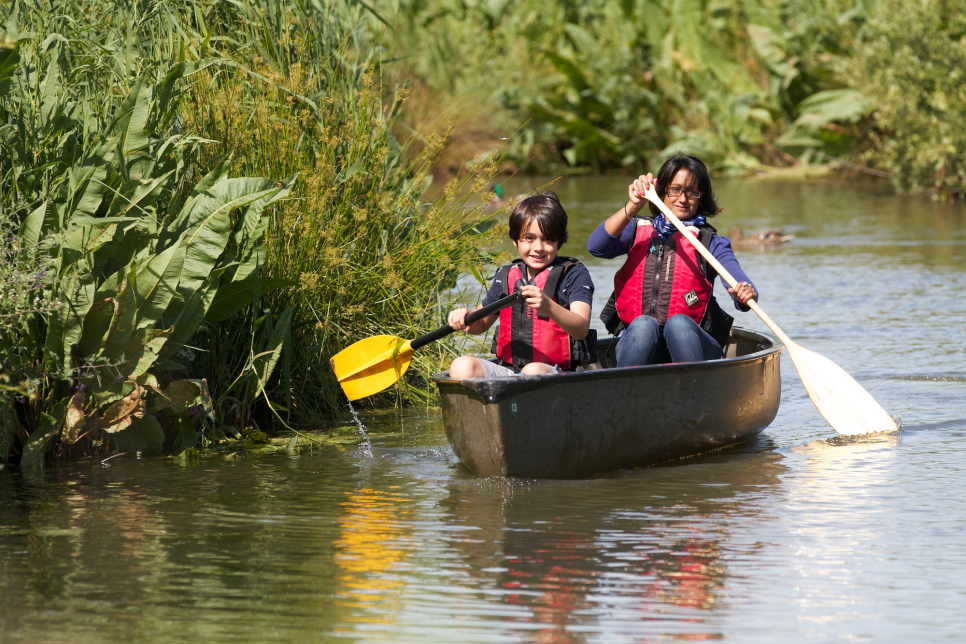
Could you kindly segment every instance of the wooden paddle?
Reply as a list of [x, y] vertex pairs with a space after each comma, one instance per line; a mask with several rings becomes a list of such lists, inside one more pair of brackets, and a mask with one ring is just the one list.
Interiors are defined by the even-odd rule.
[[[814, 405], [832, 427], [841, 435], [858, 435], [879, 432], [898, 431], [898, 426], [893, 419], [862, 386], [832, 361], [793, 342], [759, 306], [755, 300], [750, 300], [746, 303], [784, 344]], [[649, 186], [643, 196], [658, 207], [669, 221], [678, 229], [715, 269], [720, 276], [733, 288], [737, 288], [737, 282], [661, 200], [653, 186]]]
[[[357, 342], [335, 355], [330, 362], [339, 382], [350, 401], [373, 395], [391, 386], [407, 371], [414, 351], [455, 331], [452, 327], [445, 325], [412, 341], [386, 335], [371, 337]], [[473, 311], [466, 316], [465, 323], [469, 325], [509, 306], [521, 298], [521, 294], [517, 292], [506, 296], [487, 306]]]

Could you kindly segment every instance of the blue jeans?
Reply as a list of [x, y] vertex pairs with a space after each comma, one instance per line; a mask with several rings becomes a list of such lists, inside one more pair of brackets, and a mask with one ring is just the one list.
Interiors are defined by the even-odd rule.
[[638, 316], [624, 331], [616, 347], [617, 367], [659, 364], [668, 362], [677, 363], [710, 360], [722, 358], [722, 348], [712, 337], [690, 318], [682, 313], [671, 317], [663, 328], [652, 318], [646, 315]]

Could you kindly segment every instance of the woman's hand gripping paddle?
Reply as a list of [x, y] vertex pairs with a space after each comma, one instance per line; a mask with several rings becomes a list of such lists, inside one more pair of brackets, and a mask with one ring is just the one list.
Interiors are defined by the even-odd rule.
[[[746, 303], [784, 344], [814, 405], [832, 427], [841, 435], [858, 435], [879, 432], [898, 431], [898, 426], [893, 419], [862, 386], [832, 361], [793, 342], [759, 306], [755, 300], [750, 300]], [[649, 186], [643, 196], [658, 207], [667, 219], [678, 229], [715, 269], [720, 276], [733, 288], [737, 288], [737, 282], [661, 200], [653, 186]]]
[[[436, 330], [411, 341], [387, 335], [372, 337], [359, 341], [335, 355], [330, 362], [338, 380], [349, 400], [353, 401], [382, 391], [400, 379], [409, 367], [413, 351], [454, 332], [452, 327], [445, 325]], [[521, 294], [517, 292], [506, 296], [494, 303], [472, 312], [464, 320], [467, 326], [509, 306], [521, 298]]]

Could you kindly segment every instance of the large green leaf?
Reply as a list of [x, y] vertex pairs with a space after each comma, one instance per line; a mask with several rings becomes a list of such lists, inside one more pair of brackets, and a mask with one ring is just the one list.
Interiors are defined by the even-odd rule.
[[240, 264], [232, 277], [232, 282], [242, 280], [249, 276], [253, 271], [264, 263], [266, 248], [264, 234], [270, 219], [264, 215], [264, 210], [273, 203], [285, 197], [289, 194], [298, 175], [294, 175], [281, 182], [280, 190], [274, 194], [270, 194], [254, 202], [247, 207], [244, 215], [241, 219], [235, 238], [236, 245], [239, 249]]
[[112, 434], [119, 451], [129, 453], [138, 453], [148, 456], [155, 456], [161, 454], [164, 441], [164, 432], [156, 418], [150, 414], [141, 418], [135, 419], [127, 428]]
[[260, 395], [272, 374], [284, 348], [284, 340], [288, 333], [293, 311], [292, 307], [287, 307], [280, 317], [272, 331], [271, 336], [265, 350], [253, 358], [253, 368], [258, 380], [258, 386], [253, 394], [253, 398]]
[[136, 287], [138, 299], [138, 306], [136, 327], [140, 329], [152, 326], [162, 317], [175, 293], [181, 276], [185, 255], [183, 237], [169, 248], [156, 255], [136, 273]]
[[209, 283], [193, 292], [185, 301], [177, 318], [174, 323], [174, 330], [169, 339], [169, 347], [176, 350], [188, 342], [203, 322], [207, 312], [212, 303], [218, 289]]
[[50, 116], [62, 99], [63, 89], [60, 79], [60, 71], [59, 48], [57, 48], [49, 63], [47, 73], [43, 85], [43, 93], [41, 101], [41, 121], [46, 122], [51, 120]]
[[170, 181], [177, 169], [173, 169], [158, 177], [152, 178], [133, 178], [120, 188], [111, 205], [110, 215], [114, 216], [131, 214], [136, 215], [144, 214], [147, 209], [160, 195], [162, 191]]
[[118, 115], [114, 129], [122, 153], [126, 155], [146, 147], [149, 142], [148, 134], [145, 130], [151, 109], [152, 87], [144, 83], [144, 77], [140, 76], [137, 80], [126, 98], [122, 103], [118, 111]]
[[795, 122], [796, 127], [811, 129], [816, 129], [831, 122], [853, 123], [863, 116], [868, 109], [869, 103], [859, 91], [850, 89], [842, 89], [816, 92], [799, 103], [798, 108], [800, 115]]
[[135, 329], [135, 322], [137, 310], [137, 300], [134, 279], [134, 273], [133, 268], [124, 280], [119, 291], [111, 323], [101, 349], [99, 356], [111, 361], [117, 360], [122, 354]]
[[231, 224], [229, 214], [236, 208], [242, 207], [282, 190], [277, 184], [266, 179], [240, 178], [223, 180], [195, 200], [188, 218], [188, 234], [185, 240], [187, 246], [182, 277], [177, 291], [186, 299], [201, 285], [215, 267], [228, 242]]
[[64, 319], [64, 335], [63, 344], [65, 354], [69, 356], [71, 348], [79, 342], [82, 336], [83, 328], [83, 323], [94, 301], [95, 285], [94, 278], [91, 274], [86, 262], [82, 261], [77, 266], [78, 275], [76, 284], [68, 302], [68, 309], [63, 313]]
[[118, 371], [126, 378], [137, 379], [148, 371], [155, 363], [159, 354], [173, 331], [173, 327], [165, 330], [157, 329], [140, 329], [130, 338], [123, 355], [124, 363], [117, 367]]
[[81, 356], [90, 356], [99, 350], [110, 327], [116, 302], [115, 298], [106, 298], [97, 301], [91, 305], [83, 319], [81, 336], [78, 345]]
[[105, 184], [111, 162], [114, 156], [115, 138], [111, 138], [96, 149], [90, 156], [83, 159], [69, 170], [74, 207], [73, 214], [92, 216], [96, 214], [103, 199]]
[[221, 159], [195, 186], [192, 190], [179, 213], [160, 235], [159, 246], [164, 248], [182, 233], [187, 231], [189, 216], [194, 208], [194, 203], [200, 196], [204, 195], [216, 184], [228, 178], [231, 158], [227, 157]]
[[48, 202], [45, 201], [28, 215], [21, 224], [19, 232], [19, 237], [21, 248], [30, 249], [38, 243], [42, 232], [48, 206]]
[[41, 417], [45, 423], [31, 434], [23, 449], [20, 463], [23, 468], [43, 463], [43, 456], [50, 447], [64, 420], [68, 399], [58, 403], [52, 410], [51, 414], [41, 412]]
[[[67, 301], [66, 310], [49, 315], [47, 321], [48, 326], [44, 346], [45, 369], [52, 373], [59, 373], [70, 366], [70, 350], [80, 340], [82, 333], [82, 323], [90, 308], [95, 290], [93, 277], [85, 260], [81, 260], [69, 268], [71, 272], [61, 278], [58, 295]], [[65, 260], [62, 254], [61, 261]]]
[[204, 319], [209, 323], [214, 323], [226, 319], [239, 311], [249, 304], [259, 299], [267, 293], [275, 289], [295, 285], [295, 281], [279, 278], [258, 278], [258, 293], [254, 294], [256, 277], [252, 275], [242, 281], [229, 283], [220, 287]]

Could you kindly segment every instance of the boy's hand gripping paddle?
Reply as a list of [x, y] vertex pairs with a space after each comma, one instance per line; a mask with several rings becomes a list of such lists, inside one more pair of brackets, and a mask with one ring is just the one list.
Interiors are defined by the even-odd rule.
[[[784, 344], [814, 405], [827, 421], [839, 434], [852, 435], [898, 431], [899, 427], [893, 419], [862, 386], [832, 361], [793, 342], [759, 306], [755, 300], [749, 300], [747, 304]], [[661, 200], [653, 186], [649, 186], [643, 196], [658, 207], [667, 219], [678, 229], [715, 269], [720, 276], [733, 288], [737, 288], [737, 282]]]
[[[445, 325], [436, 330], [411, 341], [387, 335], [371, 337], [357, 342], [335, 355], [330, 362], [340, 384], [349, 400], [353, 401], [382, 391], [397, 381], [408, 369], [413, 351], [454, 332], [452, 327]], [[467, 326], [509, 306], [521, 298], [521, 294], [517, 292], [506, 296], [491, 304], [468, 314], [464, 320]]]

